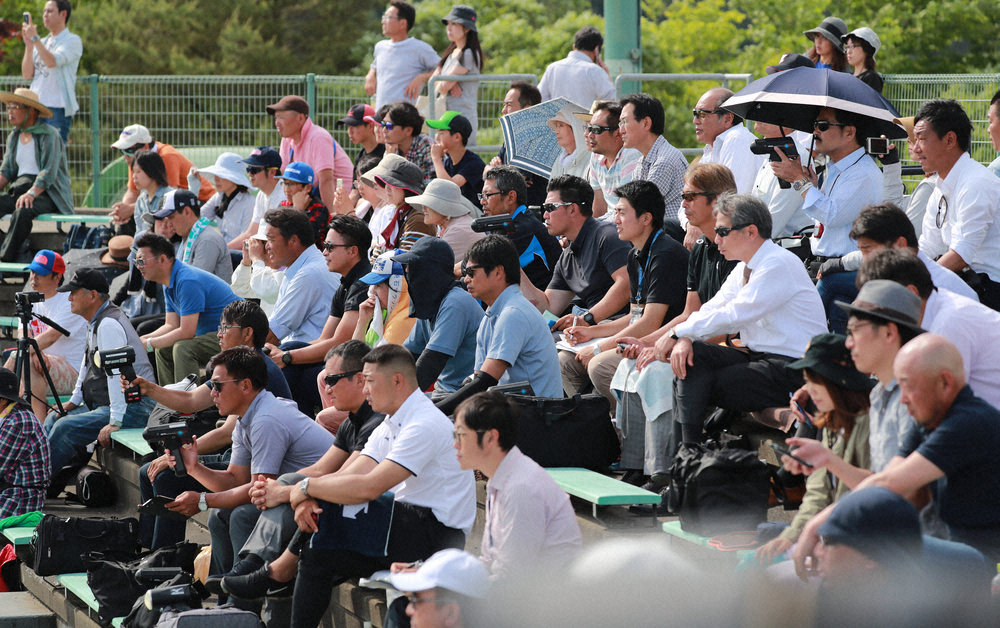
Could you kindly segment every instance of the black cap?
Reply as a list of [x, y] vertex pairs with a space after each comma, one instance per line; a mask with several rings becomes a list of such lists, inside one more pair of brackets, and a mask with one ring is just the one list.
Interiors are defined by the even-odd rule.
[[8, 369], [0, 367], [0, 398], [7, 399], [30, 407], [30, 404], [24, 399], [18, 395], [19, 389], [19, 380], [15, 373]]
[[796, 53], [786, 53], [781, 58], [778, 64], [766, 67], [766, 72], [768, 75], [798, 67], [804, 67], [815, 68], [815, 63], [808, 57], [804, 55]]
[[462, 4], [456, 4], [446, 16], [441, 20], [443, 25], [449, 22], [457, 23], [477, 33], [477, 27], [476, 23], [477, 17], [477, 12], [470, 6]]
[[109, 293], [110, 289], [109, 284], [103, 272], [95, 268], [83, 268], [76, 271], [70, 280], [57, 289], [57, 292], [70, 292], [77, 289], [93, 290], [103, 294]]
[[797, 370], [808, 369], [815, 372], [834, 383], [850, 390], [861, 391], [867, 391], [874, 387], [874, 381], [866, 375], [858, 371], [851, 357], [850, 351], [846, 346], [846, 337], [841, 335], [828, 333], [819, 335], [811, 339], [804, 356], [798, 360], [787, 364], [788, 368]]

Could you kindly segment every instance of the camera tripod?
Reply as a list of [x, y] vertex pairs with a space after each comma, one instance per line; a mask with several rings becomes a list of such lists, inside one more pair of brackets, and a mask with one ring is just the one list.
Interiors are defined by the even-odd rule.
[[[20, 322], [21, 332], [17, 345], [14, 372], [18, 380], [23, 381], [25, 395], [29, 402], [33, 395], [31, 387], [31, 381], [30, 350], [34, 350], [39, 362], [40, 369], [46, 380], [48, 386], [51, 390], [60, 416], [65, 414], [62, 404], [40, 349], [36, 340], [29, 335], [29, 326], [32, 318], [36, 318], [65, 336], [70, 336], [69, 332], [49, 318], [40, 314], [32, 314], [32, 303], [44, 301], [44, 296], [37, 292], [20, 292], [15, 294], [16, 304], [16, 312]], [[40, 399], [49, 410], [53, 409], [44, 397]]]

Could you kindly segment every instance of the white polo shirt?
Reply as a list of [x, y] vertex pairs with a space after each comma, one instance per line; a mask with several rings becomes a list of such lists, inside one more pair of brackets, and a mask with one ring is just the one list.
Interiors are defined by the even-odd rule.
[[473, 471], [460, 469], [453, 447], [454, 424], [419, 390], [415, 390], [393, 415], [387, 416], [371, 435], [361, 454], [379, 462], [389, 460], [407, 469], [412, 475], [393, 489], [396, 501], [429, 508], [443, 525], [469, 533], [475, 520], [477, 506]]

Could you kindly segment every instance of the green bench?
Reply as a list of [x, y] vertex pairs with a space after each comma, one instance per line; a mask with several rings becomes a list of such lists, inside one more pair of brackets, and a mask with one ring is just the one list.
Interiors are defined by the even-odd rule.
[[596, 507], [610, 505], [651, 505], [654, 525], [656, 521], [656, 510], [661, 501], [660, 495], [587, 469], [579, 468], [546, 468], [547, 472], [566, 493], [592, 503], [592, 516], [598, 520]]
[[[98, 603], [87, 581], [87, 573], [72, 573], [57, 576], [59, 583], [68, 591], [74, 595], [78, 600], [89, 608], [95, 617], [99, 609]], [[122, 622], [124, 618], [120, 617], [112, 620], [111, 625], [115, 628], [120, 628]]]
[[[710, 550], [723, 552], [717, 548], [709, 545], [710, 537], [706, 537], [683, 531], [679, 520], [669, 522], [663, 523], [662, 527], [663, 531], [672, 537], [681, 539], [695, 544]], [[741, 560], [745, 556], [754, 554], [756, 550], [750, 549], [748, 550], [738, 550], [727, 553], [733, 554], [737, 560]]]
[[142, 436], [143, 428], [133, 428], [129, 429], [121, 429], [111, 433], [111, 441], [132, 451], [134, 457], [140, 458], [153, 452], [153, 450]]
[[3, 536], [15, 546], [28, 545], [33, 537], [35, 528], [33, 527], [10, 527], [12, 528], [7, 528], [2, 531]]

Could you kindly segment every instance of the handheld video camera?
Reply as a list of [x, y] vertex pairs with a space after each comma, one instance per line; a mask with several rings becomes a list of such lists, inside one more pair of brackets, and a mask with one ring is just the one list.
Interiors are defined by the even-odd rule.
[[[136, 380], [136, 374], [133, 367], [136, 357], [135, 349], [129, 345], [118, 348], [96, 352], [94, 360], [97, 367], [103, 369], [109, 377], [114, 375], [113, 370], [117, 368], [121, 374], [125, 376], [128, 381]], [[124, 390], [125, 399], [128, 404], [141, 402], [141, 392], [137, 385]]]
[[143, 430], [143, 437], [152, 448], [156, 450], [169, 449], [174, 456], [175, 460], [174, 472], [176, 477], [183, 477], [187, 475], [186, 469], [180, 451], [181, 445], [192, 443], [195, 432], [186, 422], [181, 421], [157, 426], [149, 426]]
[[517, 227], [511, 214], [500, 214], [493, 216], [484, 216], [473, 221], [471, 227], [473, 231], [480, 233], [493, 233], [510, 236], [516, 233]]
[[33, 303], [45, 302], [45, 297], [42, 293], [35, 291], [17, 292], [15, 295], [16, 311], [18, 316], [31, 315]]
[[[789, 159], [794, 160], [798, 158], [798, 152], [794, 141], [791, 137], [783, 136], [785, 137], [756, 139], [751, 145], [750, 149], [753, 154], [762, 155], [768, 155], [771, 162], [780, 162], [781, 158], [774, 148], [779, 148]], [[779, 185], [781, 189], [790, 189], [791, 183], [779, 178]]]

